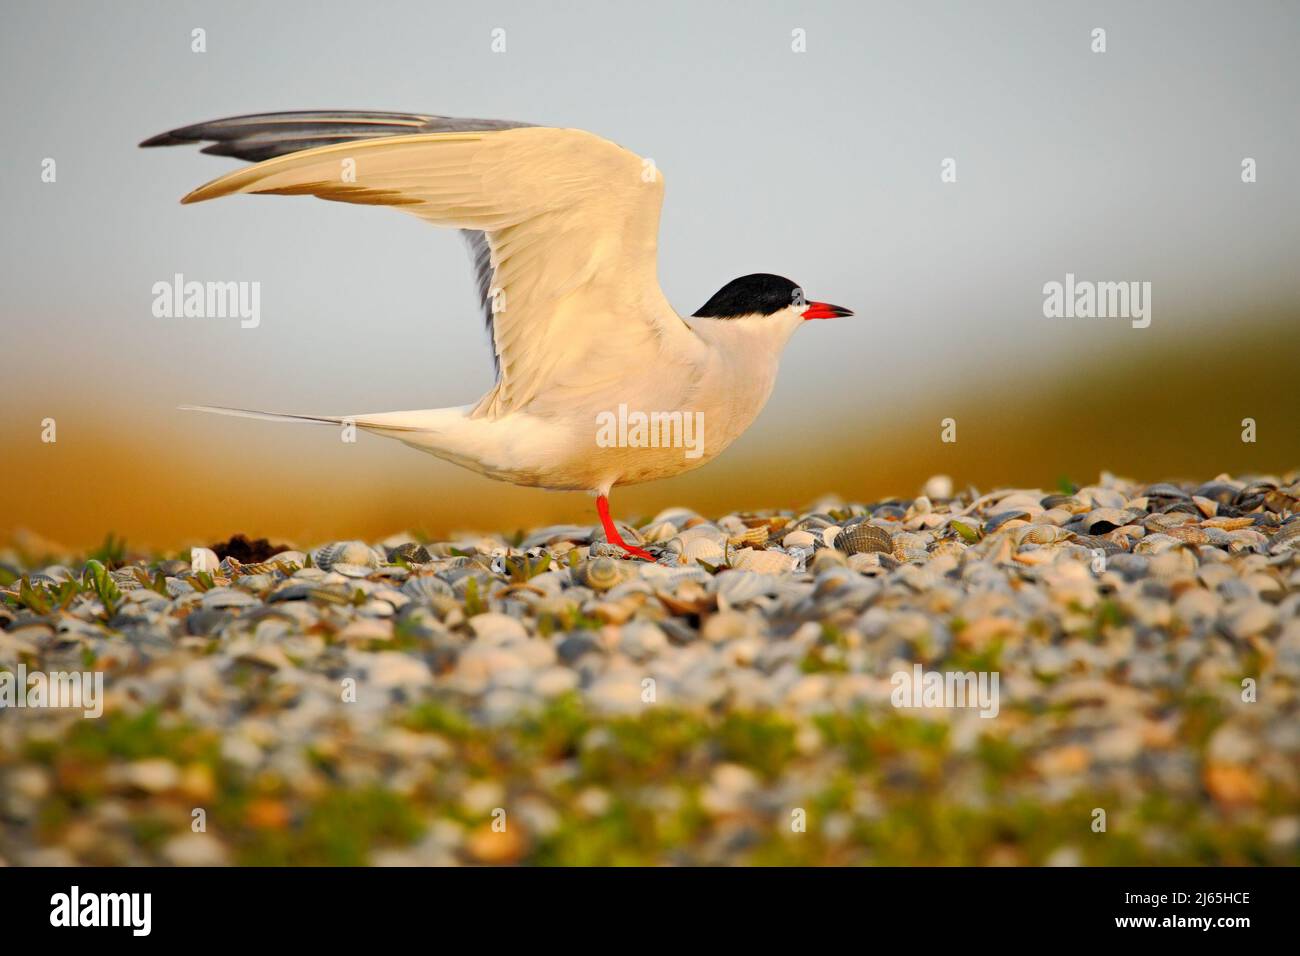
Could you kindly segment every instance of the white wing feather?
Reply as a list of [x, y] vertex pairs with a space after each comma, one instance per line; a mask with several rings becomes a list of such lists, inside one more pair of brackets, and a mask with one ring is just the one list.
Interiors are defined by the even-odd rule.
[[598, 136], [579, 130], [533, 127], [495, 131], [425, 134], [350, 142], [293, 153], [235, 171], [193, 191], [183, 202], [196, 202], [236, 193], [308, 194], [336, 201], [391, 206], [441, 226], [484, 231], [488, 237], [493, 265], [494, 347], [500, 362], [500, 379], [473, 414], [495, 418], [524, 408], [539, 414], [599, 395], [616, 393], [628, 375], [647, 375], [658, 359], [689, 368], [705, 346], [666, 302], [657, 280], [657, 234], [664, 181], [652, 164]]

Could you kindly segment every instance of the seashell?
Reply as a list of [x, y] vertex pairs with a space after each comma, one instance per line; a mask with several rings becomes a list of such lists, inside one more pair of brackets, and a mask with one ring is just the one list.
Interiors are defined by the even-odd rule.
[[330, 569], [332, 573], [336, 573], [351, 578], [366, 578], [374, 569], [365, 565], [360, 565], [348, 563], [336, 563]]
[[1280, 489], [1267, 493], [1264, 498], [1265, 507], [1272, 513], [1294, 512], [1300, 507], [1300, 499], [1298, 490], [1293, 487], [1289, 489]]
[[1129, 524], [1135, 515], [1128, 511], [1115, 508], [1101, 507], [1090, 512], [1083, 518], [1083, 527], [1089, 534], [1098, 535], [1111, 531]]
[[39, 578], [41, 583], [58, 585], [73, 579], [73, 574], [67, 566], [55, 564], [47, 567], [29, 576], [32, 583], [37, 583]]
[[898, 560], [904, 562], [925, 561], [928, 557], [928, 542], [925, 537], [911, 532], [899, 532], [892, 536], [892, 548], [890, 553]]
[[1220, 505], [1228, 505], [1233, 503], [1241, 486], [1223, 481], [1215, 480], [1203, 484], [1194, 490], [1193, 495], [1214, 501]]
[[719, 608], [724, 610], [726, 606], [740, 606], [770, 593], [771, 581], [769, 577], [756, 572], [745, 570], [727, 570], [714, 577], [710, 590], [718, 597]]
[[771, 533], [766, 525], [760, 525], [755, 527], [746, 528], [744, 532], [730, 536], [727, 540], [728, 545], [739, 548], [765, 545]]
[[949, 556], [958, 557], [969, 547], [965, 542], [958, 538], [945, 538], [935, 544], [931, 553], [935, 557]]
[[1239, 529], [1228, 532], [1228, 536], [1231, 540], [1230, 549], [1233, 553], [1240, 553], [1246, 551], [1250, 551], [1263, 554], [1269, 545], [1269, 539], [1259, 532], [1252, 529]]
[[293, 550], [286, 550], [268, 558], [265, 564], [276, 566], [287, 574], [292, 572], [292, 566], [296, 565], [299, 568], [306, 566], [308, 558], [304, 552]]
[[135, 572], [136, 568], [124, 568], [109, 572], [110, 577], [121, 591], [128, 591], [143, 587], [145, 582], [142, 582], [139, 577]]
[[721, 545], [726, 545], [728, 538], [727, 532], [715, 525], [703, 522], [682, 530], [677, 536], [684, 543], [699, 539], [711, 540]]
[[863, 553], [891, 553], [893, 548], [892, 538], [889, 531], [863, 521], [842, 530], [834, 539], [834, 547], [841, 552], [848, 555]]
[[1170, 529], [1191, 523], [1196, 523], [1197, 517], [1181, 512], [1151, 514], [1141, 519], [1141, 525], [1149, 531], [1160, 532], [1165, 532]]
[[1228, 533], [1220, 528], [1211, 526], [1200, 528], [1206, 537], [1206, 541], [1210, 546], [1225, 548], [1231, 545], [1231, 539]]
[[1121, 553], [1106, 556], [1107, 568], [1118, 572], [1130, 580], [1134, 580], [1145, 576], [1149, 573], [1150, 559], [1144, 555]]
[[1196, 574], [1198, 563], [1194, 552], [1188, 548], [1175, 548], [1150, 557], [1149, 572], [1152, 576], [1166, 581]]
[[651, 525], [667, 522], [671, 523], [678, 529], [683, 529], [693, 520], [699, 519], [699, 515], [691, 509], [683, 507], [670, 507], [657, 514], [651, 521]]
[[165, 580], [165, 585], [168, 595], [175, 598], [187, 594], [195, 592], [195, 588], [189, 582], [176, 577], [167, 577]]
[[210, 608], [229, 608], [253, 606], [261, 605], [261, 601], [255, 596], [240, 590], [227, 587], [217, 587], [203, 593], [201, 600], [202, 606]]
[[935, 475], [928, 479], [923, 488], [924, 495], [932, 500], [947, 500], [953, 498], [953, 482], [950, 476], [944, 475]]
[[1250, 517], [1243, 516], [1239, 517], [1216, 516], [1205, 520], [1202, 524], [1203, 527], [1213, 527], [1228, 532], [1239, 529], [1253, 527], [1255, 521]]
[[786, 533], [781, 542], [782, 546], [788, 549], [794, 548], [811, 549], [815, 548], [818, 538], [813, 534], [806, 530], [795, 530]]
[[610, 557], [596, 557], [580, 564], [574, 571], [574, 578], [576, 582], [599, 592], [611, 589], [634, 575], [627, 562]]
[[1040, 506], [1046, 510], [1061, 508], [1076, 514], [1075, 508], [1085, 507], [1074, 495], [1060, 494], [1051, 494], [1040, 499]]
[[898, 504], [892, 502], [888, 502], [876, 506], [871, 513], [872, 517], [888, 520], [899, 521], [903, 520], [906, 516], [906, 509]]
[[[556, 525], [539, 529], [526, 537], [519, 543], [519, 549], [525, 551], [541, 546], [552, 547], [564, 543], [588, 542], [591, 532], [590, 526], [567, 525]], [[448, 553], [437, 545], [431, 545], [430, 554], [446, 557]]]
[[1075, 535], [1055, 525], [1031, 525], [1022, 531], [1019, 540], [1022, 545], [1028, 543], [1042, 545], [1051, 544], [1072, 539]]
[[687, 562], [704, 562], [711, 565], [718, 565], [724, 562], [726, 555], [725, 547], [710, 539], [701, 537], [685, 542], [681, 550], [681, 556]]
[[1182, 542], [1166, 534], [1158, 533], [1146, 536], [1134, 546], [1133, 553], [1151, 556], [1160, 554], [1182, 546]]
[[991, 534], [1007, 525], [1010, 521], [1025, 521], [1031, 517], [1028, 512], [1021, 510], [1009, 510], [992, 515], [985, 524], [984, 530], [985, 534]]
[[848, 563], [844, 554], [838, 550], [828, 548], [817, 551], [807, 569], [814, 575], [819, 575], [829, 569], [837, 567], [846, 567]]
[[1116, 542], [1104, 537], [1076, 534], [1074, 538], [1075, 543], [1090, 550], [1101, 550], [1108, 555], [1116, 555], [1125, 553], [1123, 548]]
[[1200, 545], [1209, 543], [1209, 539], [1205, 532], [1199, 527], [1192, 525], [1182, 525], [1169, 528], [1163, 533], [1169, 536], [1188, 544]]
[[1269, 541], [1269, 553], [1275, 555], [1290, 551], [1300, 550], [1300, 520], [1292, 520], [1278, 530]]
[[415, 600], [427, 601], [439, 597], [454, 597], [453, 589], [447, 582], [436, 576], [427, 574], [410, 576], [400, 587], [401, 593]]
[[1040, 499], [1037, 495], [1024, 492], [1014, 492], [998, 498], [993, 508], [997, 508], [994, 514], [1015, 511], [1022, 511], [1030, 515], [1042, 510]]
[[792, 556], [778, 551], [758, 551], [746, 548], [736, 552], [730, 562], [732, 568], [745, 570], [763, 574], [781, 574], [791, 572], [796, 562]]
[[316, 550], [312, 555], [313, 564], [324, 570], [335, 570], [340, 565], [350, 565], [354, 567], [377, 568], [379, 564], [378, 557], [370, 546], [362, 542], [356, 540], [331, 543]]
[[1168, 482], [1161, 482], [1148, 487], [1143, 493], [1147, 498], [1186, 499], [1190, 497], [1187, 492]]
[[1199, 496], [1193, 496], [1192, 500], [1203, 517], [1209, 518], [1217, 514], [1219, 506], [1217, 502], [1207, 498]]
[[836, 523], [827, 515], [814, 513], [802, 517], [788, 526], [788, 530], [803, 530], [818, 534]]
[[195, 573], [204, 572], [213, 573], [217, 571], [220, 566], [220, 560], [214, 551], [208, 548], [191, 548], [190, 570]]
[[664, 543], [677, 536], [678, 530], [676, 525], [670, 521], [658, 521], [647, 526], [642, 532], [644, 540], [648, 543]]
[[714, 607], [716, 598], [697, 584], [691, 583], [677, 592], [655, 591], [656, 596], [666, 609], [676, 616], [700, 615]]
[[434, 560], [425, 547], [415, 542], [405, 542], [387, 550], [387, 555], [389, 562], [403, 561], [409, 564], [424, 564]]

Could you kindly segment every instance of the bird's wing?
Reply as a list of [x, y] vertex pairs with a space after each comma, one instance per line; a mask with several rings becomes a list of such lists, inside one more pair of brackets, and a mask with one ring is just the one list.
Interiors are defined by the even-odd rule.
[[[318, 110], [249, 114], [200, 123], [172, 130], [143, 141], [139, 146], [150, 147], [208, 143], [200, 152], [257, 162], [321, 146], [367, 139], [437, 132], [479, 131], [530, 127], [536, 124], [517, 121], [455, 117], [427, 114], [369, 111], [323, 111]], [[491, 303], [492, 269], [489, 245], [486, 236], [479, 230], [463, 230], [475, 275], [475, 288], [489, 337], [494, 334]], [[494, 367], [499, 380], [499, 360], [494, 352]]]
[[337, 201], [392, 206], [435, 224], [485, 233], [492, 267], [491, 297], [494, 308], [494, 347], [500, 363], [500, 380], [476, 412], [494, 416], [522, 407], [546, 392], [588, 393], [617, 386], [631, 364], [653, 363], [661, 354], [676, 358], [701, 348], [699, 341], [663, 298], [656, 274], [657, 232], [663, 185], [655, 165], [595, 135], [580, 130], [524, 127], [499, 130], [428, 133], [338, 143], [283, 155], [228, 174], [192, 192], [182, 201], [192, 203], [235, 193], [308, 194]]

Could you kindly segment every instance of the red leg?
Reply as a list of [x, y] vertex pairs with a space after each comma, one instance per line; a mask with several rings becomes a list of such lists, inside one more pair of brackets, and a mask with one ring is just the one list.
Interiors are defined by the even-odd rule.
[[610, 513], [608, 500], [606, 496], [600, 494], [597, 498], [597, 511], [609, 543], [623, 549], [634, 557], [653, 562], [657, 561], [655, 557], [643, 549], [629, 545], [623, 540], [612, 519]]

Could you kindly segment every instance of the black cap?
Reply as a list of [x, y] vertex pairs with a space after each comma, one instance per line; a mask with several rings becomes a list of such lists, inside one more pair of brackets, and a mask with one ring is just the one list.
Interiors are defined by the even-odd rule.
[[699, 317], [732, 318], [755, 314], [770, 315], [796, 304], [803, 304], [805, 300], [801, 288], [790, 280], [773, 274], [758, 273], [745, 276], [732, 280], [710, 298], [693, 316]]

